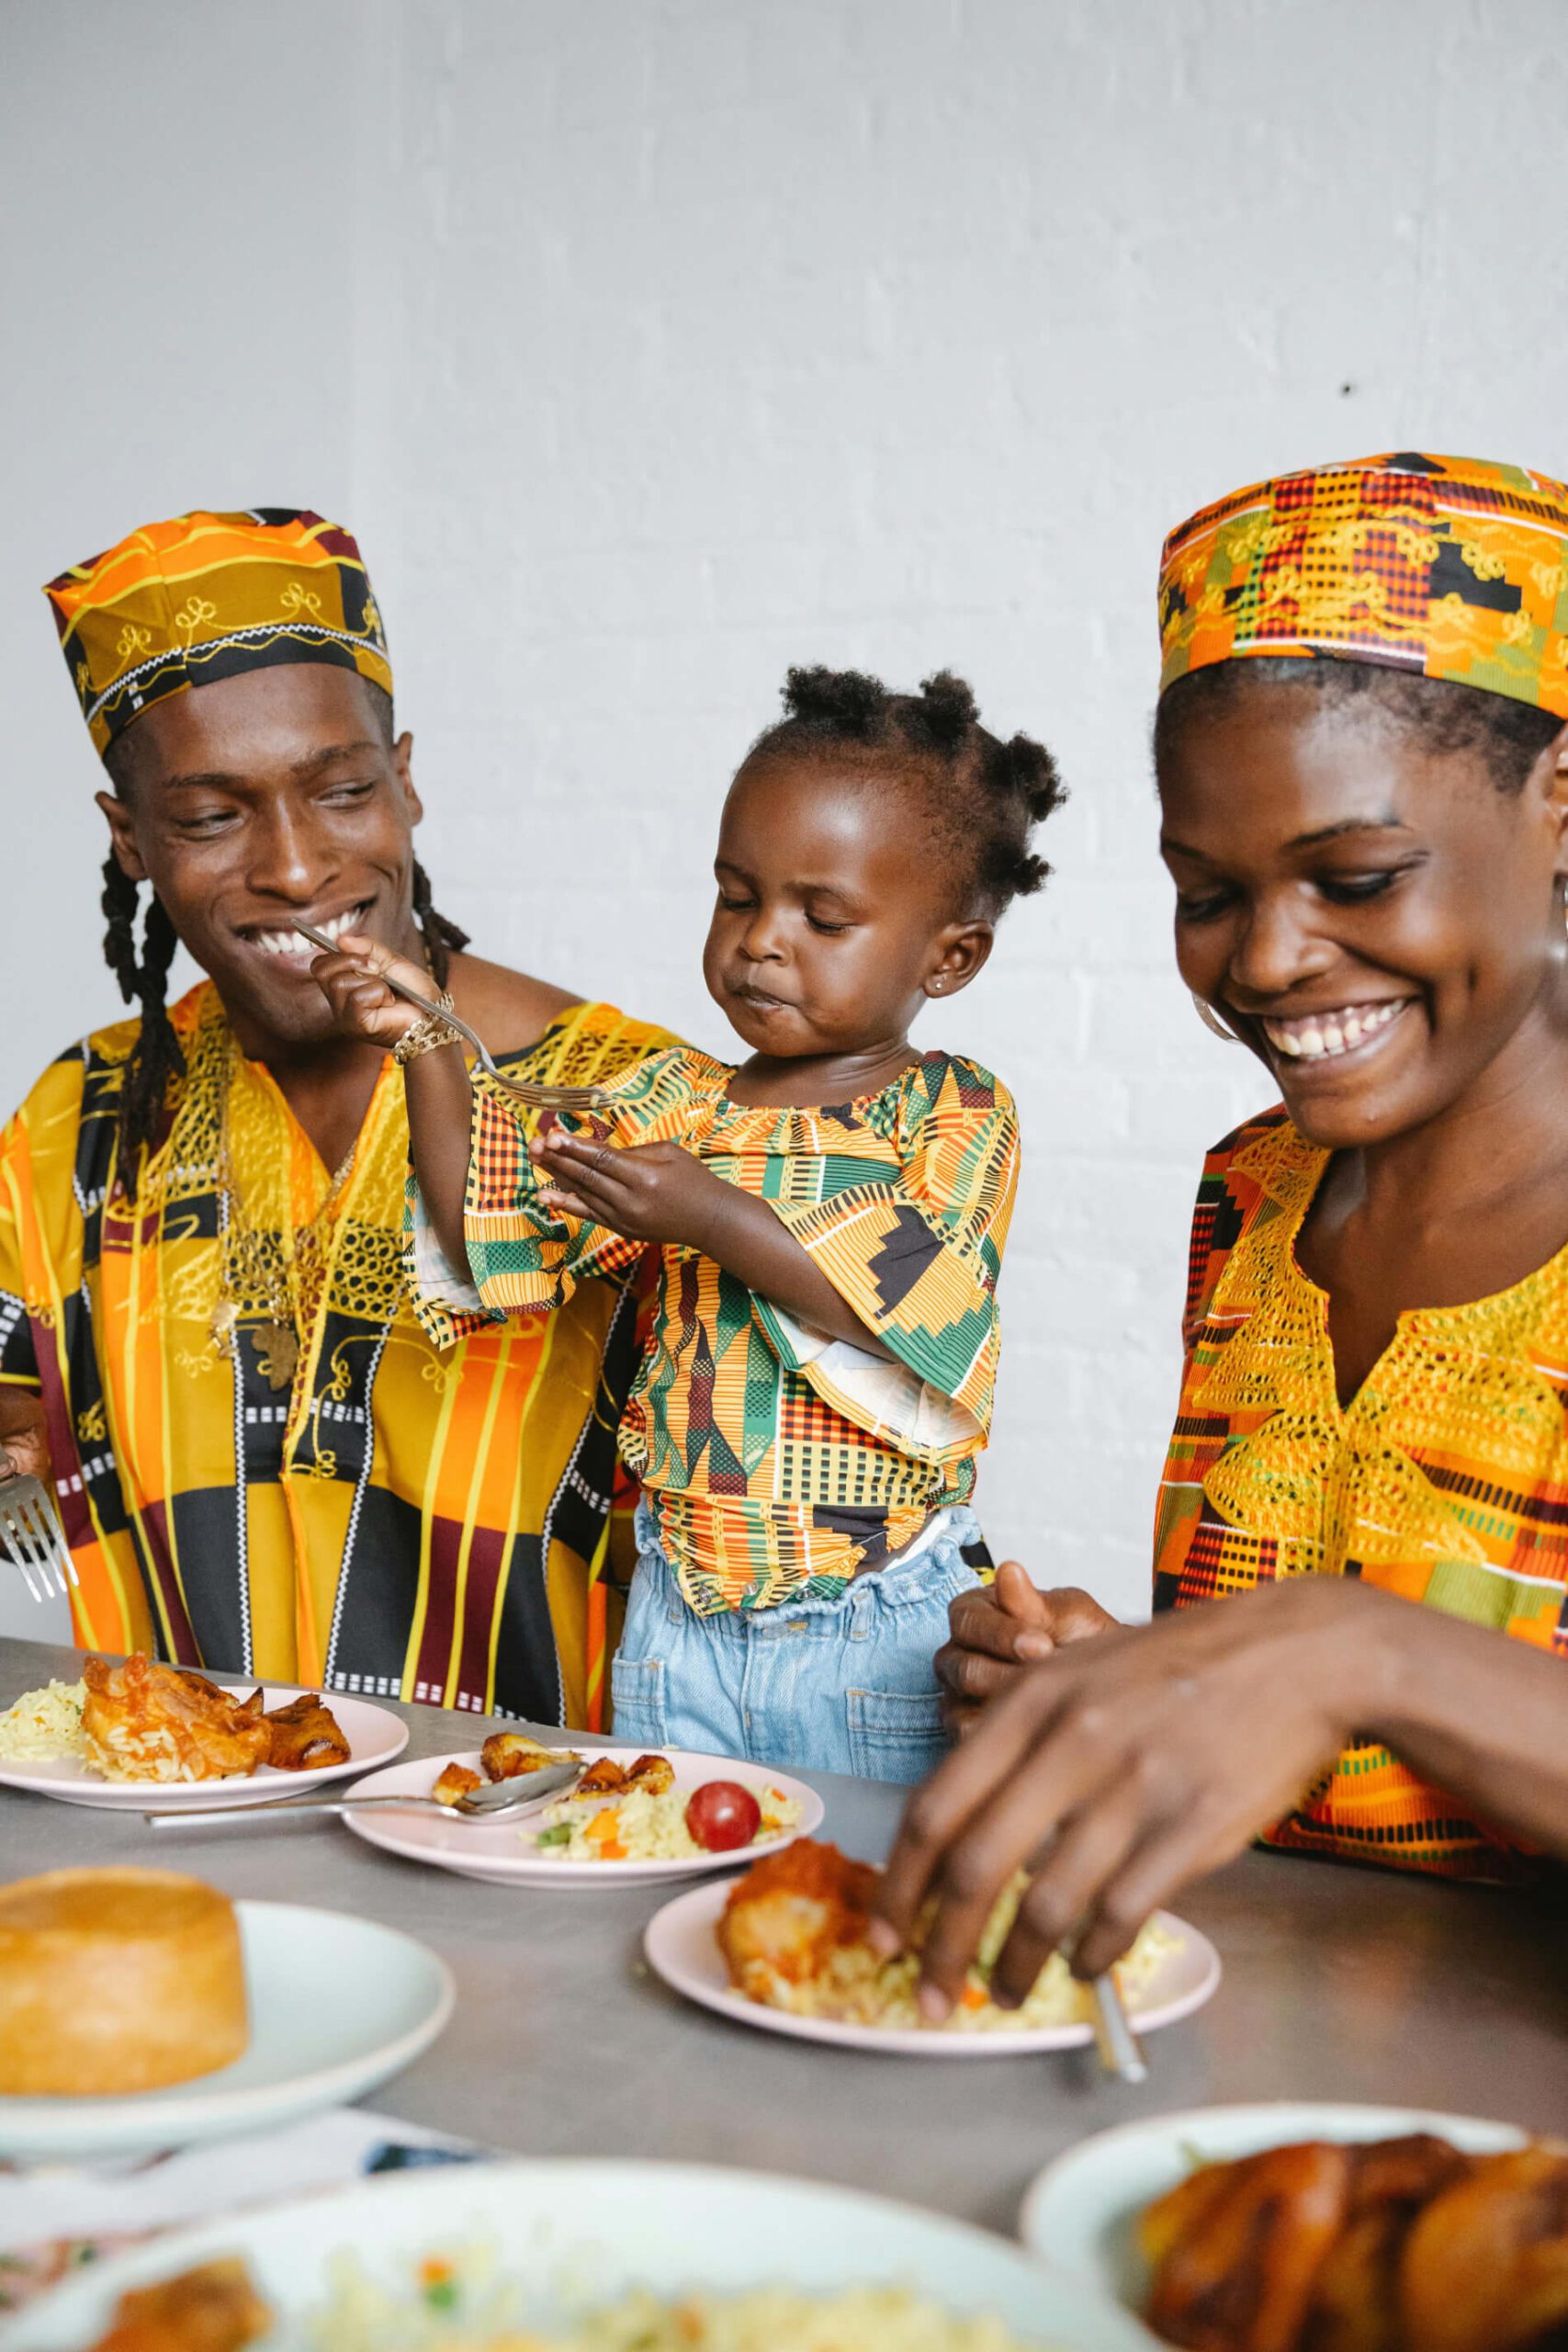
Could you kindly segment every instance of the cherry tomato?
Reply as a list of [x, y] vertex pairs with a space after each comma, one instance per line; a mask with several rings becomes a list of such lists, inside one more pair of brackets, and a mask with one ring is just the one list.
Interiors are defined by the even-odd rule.
[[696, 1845], [711, 1852], [728, 1851], [746, 1846], [755, 1838], [762, 1818], [757, 1800], [747, 1788], [732, 1781], [716, 1781], [699, 1785], [687, 1803], [684, 1818], [690, 1834]]

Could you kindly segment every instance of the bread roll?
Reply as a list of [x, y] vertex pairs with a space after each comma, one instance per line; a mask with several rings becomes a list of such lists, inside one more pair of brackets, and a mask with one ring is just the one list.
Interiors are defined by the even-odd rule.
[[0, 2095], [120, 2095], [151, 2090], [213, 2072], [242, 2055], [250, 2035], [239, 1925], [229, 1899], [196, 1878], [155, 1869], [60, 1870], [0, 1887]]

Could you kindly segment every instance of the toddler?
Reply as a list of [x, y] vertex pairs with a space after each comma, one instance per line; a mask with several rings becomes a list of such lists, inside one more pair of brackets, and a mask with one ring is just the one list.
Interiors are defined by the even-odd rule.
[[[902, 695], [855, 672], [791, 671], [784, 719], [757, 740], [729, 789], [721, 820], [704, 978], [750, 1053], [736, 1068], [688, 1047], [658, 1053], [616, 1081], [596, 1113], [541, 1118], [475, 1074], [466, 1196], [452, 1141], [461, 1107], [447, 1080], [410, 1082], [412, 1259], [421, 1319], [446, 1340], [473, 1314], [551, 1309], [585, 1276], [627, 1277], [654, 1244], [660, 1271], [653, 1325], [619, 1435], [622, 1456], [641, 1482], [637, 1566], [613, 1674], [614, 1734], [627, 1740], [914, 1782], [945, 1749], [932, 1657], [946, 1636], [949, 1602], [989, 1563], [968, 1500], [988, 1428], [998, 1348], [995, 1292], [1018, 1173], [1017, 1119], [1006, 1088], [969, 1058], [911, 1048], [907, 1032], [924, 1001], [962, 989], [986, 964], [999, 913], [1048, 872], [1029, 835], [1063, 797], [1049, 753], [1023, 736], [1004, 743], [981, 727], [969, 687], [945, 673]], [[358, 939], [346, 941], [361, 1035], [408, 1030], [409, 1010], [366, 986], [365, 966], [397, 968]], [[344, 994], [323, 964], [321, 980], [345, 1014]]]

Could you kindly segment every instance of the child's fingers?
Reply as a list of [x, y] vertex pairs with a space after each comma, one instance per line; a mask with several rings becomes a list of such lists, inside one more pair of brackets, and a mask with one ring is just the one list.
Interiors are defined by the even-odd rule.
[[573, 1193], [555, 1188], [541, 1188], [538, 1196], [541, 1205], [551, 1214], [573, 1216], [584, 1222], [599, 1222], [599, 1215], [588, 1204]]

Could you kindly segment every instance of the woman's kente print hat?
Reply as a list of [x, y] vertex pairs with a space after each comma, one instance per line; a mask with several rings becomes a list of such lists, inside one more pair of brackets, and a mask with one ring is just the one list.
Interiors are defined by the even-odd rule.
[[137, 529], [107, 552], [73, 567], [46, 586], [65, 656], [95, 745], [101, 753], [148, 706], [170, 695], [258, 668], [312, 662], [353, 670], [390, 694], [392, 673], [378, 611], [356, 543], [347, 532], [308, 511], [260, 507], [237, 514], [197, 511]]
[[1386, 665], [1513, 697], [1568, 719], [1568, 491], [1556, 480], [1518, 467], [1407, 452], [1377, 456], [1277, 478], [1247, 488], [1201, 510], [1169, 534], [1160, 561], [1161, 692], [1189, 672], [1217, 662], [1259, 656], [1345, 659]]

